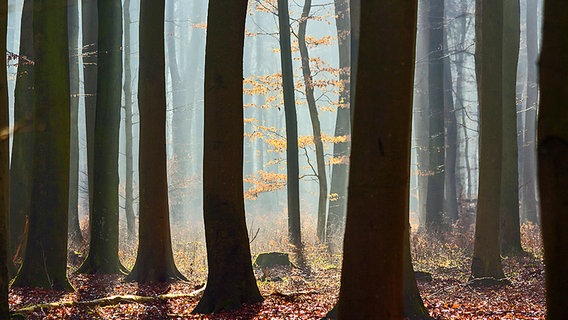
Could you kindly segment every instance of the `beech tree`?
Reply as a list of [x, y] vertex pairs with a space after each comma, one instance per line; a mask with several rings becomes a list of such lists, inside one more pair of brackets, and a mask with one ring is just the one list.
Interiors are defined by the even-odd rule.
[[292, 62], [292, 53], [291, 49], [288, 4], [288, 0], [278, 0], [278, 11], [279, 33], [282, 76], [283, 95], [286, 127], [286, 148], [287, 190], [288, 218], [288, 236], [290, 244], [294, 246], [297, 250], [301, 250], [302, 246], [300, 218], [299, 180], [298, 145], [297, 118], [295, 102], [294, 85]]
[[538, 174], [541, 199], [541, 215], [543, 240], [547, 307], [547, 319], [556, 320], [568, 318], [568, 310], [566, 306], [568, 302], [568, 279], [565, 273], [568, 268], [568, 261], [565, 250], [568, 246], [568, 237], [566, 230], [568, 223], [568, 204], [566, 197], [568, 190], [568, 84], [565, 80], [568, 69], [568, 56], [566, 52], [568, 48], [565, 30], [568, 30], [568, 2], [561, 0], [546, 0], [544, 4], [544, 16], [542, 49], [539, 65], [539, 75], [541, 92], [540, 99], [540, 107], [538, 115]]
[[387, 1], [361, 1], [360, 14], [360, 42], [358, 60], [359, 70], [357, 74], [350, 175], [349, 180], [348, 203], [341, 284], [338, 306], [338, 319], [403, 319], [403, 261], [404, 233], [408, 225], [407, 219], [409, 186], [410, 142], [417, 1]]
[[119, 208], [118, 189], [119, 185], [118, 166], [120, 114], [121, 110], [122, 56], [122, 6], [120, 1], [110, 0], [99, 0], [97, 4], [98, 16], [98, 22], [97, 89], [95, 118], [93, 170], [92, 209], [89, 222], [90, 236], [89, 252], [79, 271], [86, 273], [116, 273], [127, 270], [121, 265], [118, 255], [119, 235]]
[[164, 22], [165, 0], [142, 0], [140, 4], [140, 38], [139, 43], [140, 59], [138, 83], [138, 95], [140, 119], [139, 176], [139, 245], [135, 265], [126, 280], [145, 283], [150, 282], [165, 282], [185, 278], [178, 270], [174, 262], [171, 241], [167, 181], [166, 158], [166, 106], [164, 32]]
[[22, 265], [14, 281], [12, 286], [22, 286], [62, 289], [72, 288], [67, 278], [67, 240], [69, 184], [70, 106], [67, 12], [67, 0], [34, 0], [34, 19], [33, 23], [34, 43], [34, 87], [35, 91], [34, 114], [34, 130], [42, 133], [35, 136], [33, 163], [33, 177], [31, 203], [29, 218], [29, 231], [27, 235], [26, 248]]
[[[255, 303], [263, 300], [256, 283], [252, 268], [248, 235], [246, 225], [243, 192], [243, 136], [244, 132], [243, 115], [243, 52], [247, 0], [211, 0], [208, 7], [205, 71], [205, 106], [203, 175], [204, 215], [208, 271], [207, 284], [203, 295], [193, 313], [211, 313], [239, 308], [244, 303]], [[227, 155], [231, 155], [233, 161], [226, 161]]]
[[[10, 166], [10, 190], [14, 191], [10, 193], [9, 228], [10, 256], [15, 260], [22, 257], [25, 246], [26, 223], [30, 207], [32, 183], [33, 140], [35, 135], [33, 130], [34, 86], [34, 73], [33, 32], [32, 28], [33, 16], [33, 0], [24, 0], [21, 21], [18, 67], [14, 97], [14, 130]], [[11, 271], [18, 270], [12, 262], [10, 266]]]
[[[9, 253], [8, 240], [8, 228], [7, 224], [9, 205], [8, 206], [9, 196], [9, 140], [7, 134], [0, 136], [0, 317], [4, 319], [9, 319], [8, 291], [9, 287], [8, 262]], [[0, 128], [3, 128], [3, 133], [9, 125], [9, 111], [8, 94], [7, 71], [6, 66], [0, 67]], [[6, 52], [7, 19], [8, 15], [8, 0], [0, 1], [0, 52]]]
[[475, 230], [474, 250], [471, 267], [471, 278], [480, 278], [489, 277], [499, 279], [504, 278], [501, 262], [499, 240], [499, 226], [500, 218], [497, 210], [501, 207], [501, 186], [503, 131], [503, 110], [502, 106], [503, 100], [502, 86], [503, 44], [503, 1], [485, 0], [476, 0], [476, 47], [475, 60], [480, 110], [480, 140], [479, 163], [479, 191]]

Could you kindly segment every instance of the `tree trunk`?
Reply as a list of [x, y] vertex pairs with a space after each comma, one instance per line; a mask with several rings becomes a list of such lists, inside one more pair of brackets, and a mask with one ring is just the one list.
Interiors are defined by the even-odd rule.
[[131, 273], [127, 276], [127, 280], [144, 283], [153, 282], [165, 282], [185, 278], [178, 270], [174, 263], [171, 241], [169, 214], [166, 157], [166, 98], [165, 75], [164, 32], [164, 17], [165, 5], [164, 0], [142, 0], [140, 4], [140, 57], [138, 87], [138, 93], [140, 120], [139, 173], [139, 192], [140, 196], [139, 215], [139, 244], [137, 258]]
[[537, 177], [536, 144], [536, 130], [538, 102], [537, 56], [538, 56], [537, 15], [538, 0], [527, 0], [526, 21], [527, 39], [527, 100], [525, 118], [525, 124], [524, 151], [523, 155], [524, 163], [524, 185], [523, 192], [524, 222], [538, 223]]
[[95, 116], [96, 114], [97, 82], [98, 31], [97, 0], [83, 0], [81, 5], [82, 11], [83, 69], [84, 87], [84, 98], [85, 110], [86, 132], [87, 156], [87, 165], [89, 208], [89, 216], [93, 213], [93, 191], [94, 175], [93, 171], [94, 155]]
[[445, 155], [444, 109], [444, 63], [444, 0], [428, 1], [429, 32], [428, 49], [429, 64], [428, 71], [429, 131], [429, 163], [425, 223], [426, 231], [435, 234], [439, 233], [443, 227], [444, 222], [444, 183], [445, 169], [444, 165]]
[[34, 130], [42, 133], [36, 136], [33, 161], [33, 183], [26, 250], [21, 268], [13, 283], [17, 287], [38, 287], [58, 289], [66, 289], [71, 287], [66, 275], [67, 267], [67, 247], [69, 183], [70, 108], [67, 4], [67, 0], [34, 0], [34, 10], [37, 14], [34, 18], [33, 26], [34, 36], [34, 54], [35, 58], [34, 69], [35, 77]]
[[288, 7], [288, 0], [278, 0], [278, 4], [279, 14], [278, 15], [280, 35], [280, 47], [283, 91], [284, 107], [286, 123], [286, 138], [287, 144], [286, 148], [287, 178], [288, 220], [288, 235], [290, 244], [300, 251], [302, 247], [301, 234], [299, 192], [299, 179], [298, 146], [297, 119], [295, 103], [293, 74]]
[[132, 98], [131, 46], [130, 25], [131, 27], [130, 8], [130, 0], [124, 0], [124, 84], [123, 88], [124, 92], [125, 110], [125, 186], [125, 213], [127, 228], [128, 240], [134, 240], [136, 229], [135, 215], [133, 205], [134, 201], [133, 192], [133, 136], [132, 109], [133, 105]]
[[[246, 226], [243, 193], [243, 136], [244, 132], [243, 115], [243, 69], [242, 65], [243, 57], [245, 20], [247, 8], [247, 0], [210, 1], [207, 22], [208, 27], [206, 45], [205, 80], [205, 131], [203, 173], [204, 213], [208, 266], [209, 271], [206, 287], [203, 295], [193, 313], [209, 313], [240, 308], [243, 303], [255, 303], [263, 300], [257, 287], [252, 268], [248, 235]], [[227, 155], [231, 155], [231, 161], [227, 161]]]
[[501, 253], [506, 254], [517, 254], [522, 252], [520, 235], [519, 204], [518, 164], [517, 131], [516, 88], [518, 58], [520, 41], [520, 7], [519, 0], [503, 0], [503, 78], [502, 91], [503, 99], [502, 103], [503, 113], [503, 151], [501, 185], [500, 234]]
[[547, 307], [547, 320], [568, 319], [568, 294], [568, 278], [565, 273], [568, 268], [568, 261], [565, 250], [568, 246], [568, 235], [565, 230], [568, 225], [568, 204], [566, 197], [568, 189], [568, 83], [564, 81], [568, 70], [568, 57], [566, 53], [568, 46], [565, 32], [568, 28], [568, 2], [561, 0], [546, 0], [544, 6], [544, 16], [542, 49], [539, 62], [541, 93], [538, 126], [538, 174], [541, 199], [541, 216], [544, 247], [544, 255]]
[[321, 133], [321, 126], [318, 114], [317, 106], [314, 93], [313, 81], [310, 66], [310, 59], [305, 37], [307, 25], [311, 8], [311, 0], [305, 0], [303, 10], [299, 23], [298, 40], [306, 97], [310, 118], [312, 125], [312, 131], [316, 154], [317, 172], [316, 174], [319, 182], [319, 190], [317, 220], [317, 228], [316, 232], [318, 240], [325, 243], [326, 209], [328, 189], [327, 186], [327, 178], [322, 138]]
[[347, 138], [346, 142], [335, 143], [333, 147], [333, 157], [336, 161], [332, 164], [331, 185], [330, 193], [334, 197], [329, 199], [326, 236], [326, 243], [332, 248], [339, 246], [338, 239], [343, 235], [347, 200], [347, 190], [349, 162], [350, 136], [350, 106], [351, 102], [350, 97], [350, 65], [351, 61], [350, 48], [351, 31], [350, 30], [350, 20], [348, 0], [335, 0], [335, 11], [339, 53], [339, 80], [341, 84], [339, 96], [334, 136]]
[[[8, 292], [9, 286], [8, 263], [9, 251], [8, 240], [8, 228], [7, 224], [9, 205], [9, 142], [8, 136], [2, 136], [0, 139], [0, 318], [6, 319], [10, 318], [9, 313]], [[7, 72], [6, 67], [0, 68], [0, 128], [9, 128], [9, 110], [8, 93]], [[6, 52], [7, 21], [8, 17], [8, 1], [3, 1], [0, 5], [0, 52]]]
[[403, 273], [403, 278], [404, 310], [404, 319], [415, 320], [428, 319], [432, 319], [429, 314], [424, 304], [417, 286], [415, 274], [412, 263], [410, 240], [410, 225], [408, 225], [404, 232]]
[[[14, 262], [23, 257], [25, 246], [25, 232], [29, 214], [31, 201], [34, 134], [33, 126], [34, 90], [34, 73], [33, 32], [32, 28], [33, 16], [33, 0], [25, 0], [22, 12], [21, 23], [18, 69], [14, 95], [14, 130], [12, 147], [10, 175], [10, 194], [9, 207], [9, 228], [10, 258]], [[11, 271], [17, 270], [17, 266], [10, 262]]]
[[503, 5], [502, 1], [486, 0], [476, 0], [476, 52], [475, 59], [480, 109], [480, 128], [479, 193], [475, 231], [474, 250], [471, 268], [472, 272], [471, 278], [492, 277], [498, 279], [505, 277], [501, 265], [499, 239], [499, 214], [497, 214], [501, 201], [502, 148], [503, 140], [502, 129], [503, 121], [502, 94], [503, 18]]
[[361, 2], [361, 39], [358, 64], [367, 72], [357, 73], [357, 87], [356, 106], [354, 119], [348, 205], [340, 295], [338, 305], [338, 319], [403, 319], [403, 271], [404, 233], [408, 226], [408, 211], [410, 144], [412, 109], [412, 94], [416, 25], [417, 1], [402, 2], [393, 0], [380, 1]]
[[79, 0], [68, 0], [69, 4], [68, 9], [69, 28], [68, 33], [69, 38], [70, 82], [71, 101], [70, 110], [71, 117], [70, 120], [71, 125], [70, 128], [70, 156], [69, 209], [69, 240], [72, 246], [80, 246], [84, 241], [80, 227], [78, 207], [79, 195], [78, 189], [79, 177], [79, 130], [78, 126], [79, 90], [80, 83], [79, 74], [79, 47], [78, 42], [79, 20]]
[[118, 273], [126, 270], [121, 265], [118, 255], [119, 237], [119, 196], [118, 192], [119, 184], [118, 166], [119, 144], [119, 135], [121, 104], [122, 62], [122, 11], [121, 2], [113, 0], [99, 0], [97, 4], [98, 12], [98, 44], [99, 52], [97, 56], [97, 92], [96, 107], [93, 173], [93, 201], [89, 224], [90, 234], [90, 243], [87, 258], [78, 271], [84, 273], [101, 273], [105, 274]]

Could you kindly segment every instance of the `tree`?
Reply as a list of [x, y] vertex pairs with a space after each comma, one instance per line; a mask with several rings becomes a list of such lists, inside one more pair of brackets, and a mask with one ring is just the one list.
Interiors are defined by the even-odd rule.
[[282, 80], [284, 107], [286, 126], [286, 155], [287, 177], [288, 228], [288, 236], [290, 244], [298, 251], [302, 249], [300, 217], [299, 180], [298, 147], [297, 119], [295, 103], [290, 34], [288, 4], [288, 0], [278, 0], [278, 11], [280, 51], [281, 58]]
[[[340, 67], [339, 79], [341, 83], [335, 128], [334, 137], [350, 136], [350, 105], [351, 101], [350, 92], [350, 65], [351, 61], [350, 48], [350, 22], [349, 5], [348, 0], [334, 0], [339, 54], [339, 69]], [[335, 241], [343, 232], [347, 201], [346, 197], [348, 178], [348, 158], [350, 145], [348, 141], [343, 143], [334, 143], [333, 156], [335, 160], [332, 165], [330, 193], [334, 199], [329, 198], [326, 237], [326, 241], [328, 245], [333, 246]]]
[[536, 153], [536, 130], [538, 103], [538, 82], [537, 77], [538, 35], [537, 37], [538, 0], [526, 0], [526, 20], [527, 62], [527, 75], [526, 90], [527, 94], [525, 118], [524, 145], [522, 156], [522, 166], [521, 170], [523, 179], [522, 195], [521, 195], [523, 211], [523, 221], [535, 223], [538, 223], [538, 216], [537, 185], [536, 178], [537, 174]]
[[520, 7], [519, 0], [503, 0], [503, 70], [502, 97], [503, 119], [503, 147], [501, 183], [500, 235], [501, 253], [506, 254], [514, 254], [522, 252], [520, 235], [518, 165], [517, 125], [516, 90], [517, 69], [520, 41]]
[[[33, 128], [34, 88], [34, 73], [33, 32], [32, 28], [33, 16], [33, 0], [25, 0], [22, 10], [18, 70], [14, 95], [14, 131], [11, 157], [10, 178], [10, 192], [9, 228], [10, 256], [13, 261], [23, 256], [25, 245], [26, 224], [31, 202], [33, 147], [34, 132]], [[14, 264], [10, 264], [10, 269], [16, 269]]]
[[[9, 205], [8, 206], [9, 196], [9, 135], [3, 134], [0, 138], [0, 318], [9, 319], [8, 291], [9, 287], [8, 262], [9, 253], [8, 238], [8, 228], [7, 224]], [[7, 73], [6, 66], [0, 67], [0, 127], [4, 133], [9, 126], [9, 111], [8, 94]], [[6, 52], [7, 18], [8, 18], [8, 0], [0, 2], [0, 52]]]
[[471, 267], [472, 278], [491, 277], [498, 279], [504, 278], [501, 262], [499, 240], [499, 212], [501, 201], [502, 148], [503, 142], [502, 128], [503, 124], [502, 66], [503, 58], [503, 2], [490, 0], [476, 0], [476, 47], [475, 60], [480, 110], [479, 193], [476, 220], [474, 250]]
[[[205, 72], [205, 109], [203, 177], [204, 215], [208, 270], [207, 284], [203, 295], [193, 313], [209, 313], [240, 308], [243, 303], [255, 303], [263, 300], [257, 287], [252, 268], [248, 235], [246, 227], [243, 192], [243, 136], [244, 132], [242, 98], [243, 100], [243, 69], [242, 64], [247, 0], [215, 0], [209, 2], [207, 25]], [[232, 161], [226, 161], [227, 154], [233, 157]]]
[[427, 232], [436, 234], [440, 231], [444, 222], [444, 209], [445, 171], [444, 167], [445, 163], [445, 142], [444, 117], [444, 0], [436, 0], [434, 1], [427, 1], [428, 23], [429, 28], [428, 35], [428, 82], [429, 138], [428, 142], [429, 158], [429, 163], [425, 220], [425, 225]]
[[138, 87], [138, 95], [140, 119], [139, 176], [139, 246], [135, 265], [127, 277], [127, 281], [150, 282], [165, 282], [184, 278], [175, 265], [172, 251], [169, 215], [166, 162], [166, 102], [165, 81], [164, 18], [165, 4], [164, 0], [142, 0], [140, 6], [140, 57]]
[[33, 28], [34, 36], [34, 85], [35, 91], [34, 116], [34, 130], [42, 133], [35, 136], [33, 163], [33, 183], [26, 249], [22, 265], [13, 283], [14, 286], [24, 286], [63, 289], [71, 288], [66, 273], [68, 208], [69, 186], [70, 102], [67, 12], [67, 0], [35, 0]]
[[311, 8], [311, 0], [305, 0], [299, 24], [298, 35], [298, 41], [301, 60], [303, 78], [305, 87], [305, 91], [309, 112], [310, 118], [312, 125], [313, 138], [316, 152], [317, 176], [319, 184], [319, 188], [317, 222], [317, 228], [316, 232], [318, 240], [325, 243], [326, 219], [326, 210], [328, 189], [327, 186], [327, 179], [321, 129], [316, 102], [314, 95], [314, 89], [312, 81], [312, 73], [310, 67], [310, 59], [306, 41], [306, 30]]
[[79, 48], [78, 44], [79, 18], [79, 0], [70, 0], [68, 8], [68, 25], [70, 73], [70, 85], [71, 99], [70, 112], [71, 116], [70, 121], [71, 125], [70, 130], [70, 167], [69, 198], [69, 240], [71, 244], [77, 246], [83, 243], [83, 238], [79, 221], [78, 203], [79, 199], [78, 185], [79, 181], [79, 130], [78, 126], [79, 92], [80, 81], [79, 76]]
[[360, 67], [357, 76], [357, 91], [355, 102], [351, 163], [349, 179], [348, 203], [341, 284], [338, 306], [338, 319], [403, 319], [403, 262], [404, 232], [408, 226], [407, 217], [408, 207], [412, 92], [416, 26], [417, 1], [402, 2], [393, 0], [382, 1], [361, 1], [360, 40], [358, 63]]
[[568, 318], [568, 310], [565, 306], [568, 302], [568, 279], [565, 273], [568, 267], [565, 250], [568, 246], [568, 236], [565, 231], [568, 224], [568, 203], [565, 198], [568, 191], [568, 85], [564, 80], [568, 70], [568, 57], [565, 53], [568, 48], [565, 31], [568, 27], [568, 2], [560, 0], [547, 0], [544, 4], [544, 17], [542, 47], [539, 65], [539, 75], [541, 92], [538, 119], [538, 173], [540, 193], [542, 231], [544, 246], [544, 255], [547, 309], [547, 314], [546, 318], [552, 320]]
[[85, 117], [86, 131], [87, 158], [88, 194], [89, 216], [93, 210], [93, 191], [94, 175], [93, 171], [94, 155], [94, 146], [95, 124], [96, 111], [97, 79], [98, 29], [98, 14], [97, 4], [98, 0], [81, 0], [82, 18], [82, 29], [83, 69]]
[[131, 24], [130, 11], [130, 0], [125, 0], [124, 5], [124, 86], [123, 84], [125, 107], [124, 105], [125, 115], [125, 166], [125, 212], [127, 228], [127, 232], [129, 240], [133, 240], [135, 235], [135, 217], [133, 205], [134, 200], [133, 191], [133, 136], [132, 109], [133, 105], [132, 98], [132, 86], [131, 57], [131, 45], [130, 28]]
[[97, 86], [95, 128], [94, 136], [93, 179], [93, 200], [89, 223], [90, 235], [89, 252], [79, 271], [86, 273], [116, 273], [126, 270], [121, 265], [118, 255], [119, 235], [119, 201], [118, 196], [119, 179], [118, 170], [119, 134], [121, 103], [122, 63], [122, 9], [120, 1], [110, 0], [99, 0], [97, 4], [98, 14], [98, 25]]

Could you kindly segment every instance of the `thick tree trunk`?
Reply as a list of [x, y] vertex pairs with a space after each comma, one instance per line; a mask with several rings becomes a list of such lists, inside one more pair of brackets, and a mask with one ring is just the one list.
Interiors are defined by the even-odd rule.
[[140, 194], [139, 217], [139, 247], [135, 264], [127, 279], [144, 283], [153, 282], [166, 282], [179, 279], [185, 279], [175, 266], [172, 251], [169, 214], [166, 157], [166, 99], [165, 76], [164, 31], [164, 17], [165, 5], [164, 0], [142, 0], [140, 7], [140, 59], [138, 85], [138, 90], [140, 122], [139, 171]]
[[[257, 287], [252, 268], [248, 235], [246, 226], [243, 193], [243, 137], [244, 133], [242, 95], [244, 32], [247, 4], [247, 0], [214, 0], [209, 3], [205, 72], [205, 133], [203, 166], [204, 170], [204, 213], [208, 266], [209, 272], [204, 294], [193, 312], [198, 313], [210, 313], [239, 308], [245, 303], [255, 303], [263, 300]], [[232, 161], [226, 161], [228, 153], [232, 156]]]
[[70, 106], [67, 6], [67, 0], [34, 0], [34, 12], [38, 13], [33, 20], [35, 62], [34, 67], [35, 77], [34, 130], [42, 133], [36, 136], [33, 161], [33, 182], [27, 242], [23, 263], [12, 285], [22, 287], [26, 286], [59, 289], [71, 288], [66, 273], [69, 184]]
[[502, 147], [503, 141], [502, 129], [503, 121], [502, 94], [503, 18], [503, 5], [502, 1], [486, 0], [476, 0], [476, 54], [475, 59], [479, 101], [480, 105], [480, 128], [479, 196], [476, 220], [474, 250], [471, 269], [473, 278], [490, 277], [499, 279], [505, 277], [501, 264], [499, 240], [499, 214], [497, 214], [501, 201]]
[[78, 42], [79, 20], [79, 0], [68, 0], [69, 4], [68, 9], [68, 34], [69, 38], [70, 82], [71, 103], [70, 108], [70, 167], [69, 198], [69, 240], [71, 245], [77, 247], [83, 243], [83, 238], [79, 222], [78, 202], [79, 198], [78, 186], [79, 180], [79, 124], [78, 119], [79, 97], [79, 88], [80, 84], [79, 73], [79, 47]]
[[[12, 148], [10, 174], [10, 184], [9, 219], [10, 261], [15, 262], [24, 255], [25, 246], [26, 226], [30, 208], [31, 200], [34, 134], [33, 125], [34, 91], [34, 73], [33, 32], [32, 28], [33, 16], [33, 0], [25, 0], [22, 13], [21, 24], [18, 70], [14, 96], [14, 130]], [[15, 263], [10, 263], [11, 272], [17, 270]]]
[[[6, 319], [10, 318], [9, 313], [8, 292], [9, 286], [8, 263], [9, 251], [8, 240], [8, 228], [7, 224], [9, 205], [9, 142], [8, 136], [2, 136], [0, 139], [0, 318]], [[5, 66], [0, 69], [0, 128], [8, 128], [9, 124], [9, 111], [8, 94], [7, 71]], [[0, 5], [0, 52], [6, 52], [7, 21], [8, 17], [8, 1], [3, 1]]]
[[84, 273], [101, 273], [105, 274], [118, 273], [126, 270], [121, 265], [118, 255], [119, 235], [119, 178], [118, 171], [119, 135], [121, 104], [122, 62], [122, 9], [121, 2], [113, 0], [99, 0], [97, 5], [98, 11], [98, 47], [97, 64], [98, 68], [94, 150], [95, 154], [93, 166], [93, 201], [89, 224], [90, 234], [90, 244], [87, 258], [78, 271]]
[[546, 0], [544, 6], [544, 16], [542, 50], [539, 64], [541, 93], [538, 126], [538, 174], [541, 199], [541, 216], [544, 247], [544, 258], [546, 281], [547, 319], [553, 320], [568, 319], [568, 294], [568, 278], [565, 273], [568, 268], [568, 260], [566, 256], [566, 249], [568, 245], [568, 235], [565, 230], [568, 225], [568, 204], [566, 197], [568, 189], [568, 83], [564, 80], [568, 72], [568, 44], [565, 31], [568, 30], [568, 2], [561, 0]]
[[302, 70], [306, 96], [312, 128], [313, 139], [315, 147], [317, 170], [317, 176], [319, 184], [319, 190], [317, 216], [317, 228], [316, 232], [318, 240], [325, 243], [326, 210], [328, 189], [327, 186], [327, 177], [325, 165], [325, 161], [321, 131], [321, 126], [318, 113], [316, 101], [314, 95], [313, 81], [310, 66], [310, 59], [305, 37], [307, 25], [311, 8], [311, 0], [305, 0], [303, 10], [300, 20], [298, 34], [298, 41], [301, 59]]
[[334, 137], [347, 137], [346, 142], [335, 143], [333, 147], [333, 157], [336, 161], [332, 165], [330, 193], [333, 197], [329, 199], [328, 206], [328, 211], [326, 237], [326, 242], [332, 249], [339, 245], [338, 241], [343, 233], [346, 210], [347, 198], [347, 190], [349, 162], [350, 136], [350, 108], [351, 100], [349, 88], [350, 88], [350, 65], [351, 61], [350, 48], [351, 31], [350, 30], [350, 20], [348, 0], [335, 0], [335, 11], [339, 53], [339, 69], [340, 67], [339, 79], [342, 84], [339, 95]]
[[518, 164], [517, 133], [516, 91], [517, 69], [520, 40], [520, 7], [519, 0], [503, 0], [503, 78], [502, 90], [503, 98], [502, 104], [503, 112], [503, 157], [501, 183], [500, 235], [501, 253], [506, 254], [516, 254], [522, 252], [520, 234], [519, 201]]
[[280, 45], [283, 93], [286, 125], [286, 139], [287, 143], [286, 150], [287, 176], [288, 229], [288, 235], [290, 244], [294, 246], [296, 250], [301, 250], [302, 246], [301, 235], [300, 212], [299, 187], [298, 141], [296, 108], [295, 103], [294, 86], [291, 49], [288, 4], [288, 0], [278, 0], [278, 4], [279, 14], [278, 15], [280, 35]]
[[408, 211], [410, 144], [412, 109], [412, 93], [416, 28], [417, 1], [402, 2], [394, 0], [382, 1], [367, 1], [361, 3], [361, 39], [358, 64], [366, 71], [357, 74], [357, 94], [355, 98], [356, 107], [354, 119], [348, 205], [340, 295], [338, 305], [338, 319], [403, 319], [403, 269], [404, 235], [408, 225]]
[[84, 98], [85, 110], [86, 133], [87, 155], [87, 166], [89, 206], [89, 217], [93, 211], [93, 198], [94, 192], [93, 187], [94, 179], [93, 166], [95, 153], [94, 152], [95, 118], [96, 114], [97, 82], [98, 31], [97, 0], [82, 0], [82, 25], [83, 57]]
[[445, 145], [444, 116], [444, 28], [444, 0], [433, 0], [428, 2], [429, 31], [428, 52], [429, 61], [428, 74], [429, 128], [429, 163], [425, 223], [426, 231], [435, 234], [439, 233], [445, 224], [444, 213]]

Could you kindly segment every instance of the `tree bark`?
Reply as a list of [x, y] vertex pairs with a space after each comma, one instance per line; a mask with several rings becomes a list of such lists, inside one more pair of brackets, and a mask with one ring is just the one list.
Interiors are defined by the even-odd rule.
[[87, 258], [79, 269], [80, 273], [99, 273], [106, 274], [119, 273], [126, 270], [121, 264], [118, 256], [119, 236], [119, 183], [118, 166], [120, 115], [121, 110], [122, 56], [122, 6], [120, 1], [110, 0], [99, 0], [97, 4], [98, 14], [98, 44], [99, 52], [97, 56], [97, 90], [95, 128], [93, 174], [93, 202], [89, 225], [90, 233], [90, 243]]
[[425, 222], [426, 231], [433, 234], [438, 234], [443, 228], [444, 220], [444, 210], [445, 142], [444, 119], [444, 28], [444, 0], [433, 0], [428, 2], [428, 24], [429, 28], [428, 53], [429, 60], [428, 75], [429, 144], [429, 160], [426, 209]]
[[565, 80], [568, 69], [568, 57], [566, 53], [568, 46], [565, 32], [568, 28], [568, 2], [561, 0], [546, 0], [544, 6], [544, 17], [542, 47], [539, 65], [539, 75], [541, 91], [540, 106], [538, 124], [538, 174], [541, 199], [541, 211], [542, 231], [544, 246], [544, 256], [547, 308], [547, 320], [568, 319], [568, 309], [564, 306], [568, 305], [568, 278], [565, 273], [568, 268], [568, 261], [565, 250], [568, 246], [568, 236], [565, 229], [568, 224], [568, 204], [566, 197], [568, 190], [568, 84]]
[[136, 229], [135, 215], [133, 205], [134, 201], [133, 190], [133, 134], [132, 107], [133, 109], [132, 92], [131, 51], [131, 33], [130, 28], [131, 24], [130, 11], [130, 0], [124, 0], [124, 70], [124, 83], [123, 87], [125, 106], [125, 174], [125, 212], [128, 240], [134, 240]]
[[498, 279], [505, 277], [501, 264], [499, 240], [499, 216], [498, 212], [501, 202], [502, 149], [503, 140], [502, 127], [503, 123], [502, 92], [503, 32], [503, 1], [483, 0], [476, 0], [476, 52], [475, 59], [480, 109], [480, 129], [479, 192], [475, 231], [474, 250], [471, 268], [472, 278], [491, 277]]
[[336, 159], [332, 166], [330, 193], [334, 199], [329, 199], [326, 236], [326, 242], [332, 249], [339, 245], [338, 241], [343, 233], [346, 210], [347, 198], [347, 190], [349, 162], [350, 136], [350, 106], [351, 102], [350, 91], [350, 63], [351, 65], [350, 44], [351, 35], [350, 26], [350, 20], [348, 0], [335, 0], [335, 11], [339, 53], [339, 80], [341, 84], [338, 102], [337, 114], [334, 137], [347, 137], [347, 142], [335, 143], [333, 147], [333, 158]]
[[[0, 138], [0, 318], [9, 319], [9, 309], [8, 296], [9, 284], [8, 263], [9, 251], [8, 240], [9, 242], [7, 219], [8, 219], [9, 201], [9, 135], [2, 135]], [[7, 71], [5, 66], [0, 69], [0, 128], [9, 128], [9, 109], [8, 94]], [[7, 25], [8, 15], [8, 1], [3, 1], [0, 4], [0, 52], [6, 52]]]
[[34, 86], [35, 90], [34, 117], [34, 130], [41, 133], [36, 136], [33, 161], [33, 182], [30, 213], [29, 214], [29, 229], [23, 263], [13, 283], [17, 287], [38, 287], [58, 289], [67, 289], [71, 287], [66, 274], [69, 184], [70, 104], [67, 8], [67, 0], [34, 0], [35, 17], [33, 22], [34, 40]]
[[[257, 287], [252, 268], [248, 235], [246, 226], [243, 193], [243, 136], [244, 132], [243, 113], [243, 66], [244, 32], [247, 7], [247, 0], [215, 0], [210, 2], [207, 23], [208, 27], [206, 45], [205, 80], [205, 129], [203, 172], [204, 215], [208, 268], [208, 277], [204, 294], [193, 312], [206, 314], [240, 308], [243, 303], [255, 303], [263, 300]], [[231, 161], [227, 161], [227, 155], [231, 155]]]
[[357, 73], [357, 94], [355, 98], [355, 109], [348, 197], [349, 196], [344, 247], [344, 253], [338, 311], [338, 319], [402, 319], [404, 314], [403, 307], [403, 271], [404, 233], [408, 226], [408, 211], [410, 144], [413, 80], [417, 1], [361, 1], [361, 27], [358, 65], [365, 71]]
[[140, 196], [139, 215], [139, 244], [137, 257], [134, 267], [127, 277], [127, 281], [137, 281], [142, 283], [155, 282], [167, 282], [185, 278], [178, 270], [174, 262], [171, 241], [169, 214], [166, 157], [166, 99], [165, 76], [164, 31], [164, 18], [165, 4], [164, 0], [143, 0], [140, 4], [140, 57], [138, 87], [138, 95], [140, 119], [139, 176], [139, 192]]
[[286, 125], [286, 136], [287, 190], [288, 216], [288, 236], [290, 244], [300, 251], [302, 247], [301, 234], [299, 187], [298, 141], [297, 124], [297, 120], [294, 91], [294, 86], [291, 49], [288, 4], [288, 0], [278, 0], [278, 4], [279, 14], [278, 15], [280, 35], [280, 47], [283, 91], [284, 106]]
[[325, 165], [325, 161], [321, 131], [321, 126], [318, 113], [316, 101], [314, 95], [314, 91], [312, 75], [310, 67], [310, 59], [305, 37], [307, 25], [311, 8], [311, 0], [305, 0], [299, 24], [298, 35], [298, 41], [306, 96], [312, 128], [313, 139], [315, 147], [317, 170], [317, 176], [319, 184], [319, 189], [317, 219], [317, 226], [316, 231], [317, 237], [320, 242], [325, 242], [326, 220], [326, 209], [328, 189], [327, 186], [327, 177]]
[[520, 7], [519, 0], [503, 0], [503, 81], [502, 88], [503, 99], [502, 103], [503, 113], [503, 150], [501, 203], [500, 218], [500, 241], [502, 254], [517, 254], [523, 252], [521, 245], [520, 232], [519, 203], [518, 163], [517, 132], [516, 87], [518, 58], [520, 42]]
[[14, 129], [11, 158], [10, 177], [10, 194], [9, 207], [9, 231], [10, 253], [10, 271], [14, 273], [17, 269], [15, 262], [23, 256], [25, 249], [25, 231], [31, 202], [33, 156], [33, 143], [35, 134], [33, 128], [34, 88], [34, 73], [33, 32], [32, 28], [33, 14], [33, 0], [25, 0], [22, 12], [21, 23], [18, 69], [14, 95]]
[[69, 203], [69, 240], [72, 246], [76, 247], [82, 244], [84, 240], [82, 234], [79, 221], [79, 214], [78, 210], [79, 194], [78, 186], [79, 180], [79, 130], [78, 126], [79, 90], [80, 83], [79, 74], [79, 47], [78, 42], [79, 20], [79, 0], [68, 0], [69, 4], [68, 9], [68, 34], [69, 38], [70, 82], [71, 103], [70, 108], [70, 121], [71, 125], [70, 130], [70, 162]]

